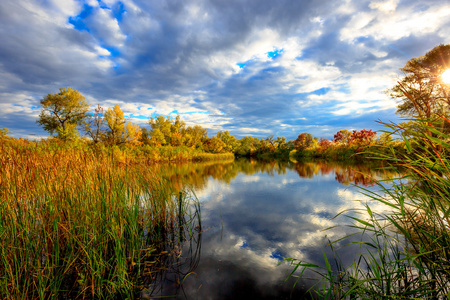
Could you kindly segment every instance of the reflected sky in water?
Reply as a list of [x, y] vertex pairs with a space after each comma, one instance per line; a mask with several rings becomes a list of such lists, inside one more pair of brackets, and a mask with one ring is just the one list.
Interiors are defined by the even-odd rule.
[[[371, 178], [382, 178], [391, 176], [378, 167], [322, 163], [265, 162], [245, 160], [215, 164], [172, 166], [164, 172], [175, 182], [184, 182], [191, 185], [201, 204], [202, 223], [201, 252], [198, 266], [185, 278], [182, 288], [168, 284], [159, 295], [174, 295], [180, 299], [278, 299], [301, 298], [308, 283], [303, 281], [293, 290], [293, 282], [284, 282], [287, 276], [288, 266], [280, 263], [284, 258], [291, 257], [320, 265], [324, 265], [322, 250], [328, 239], [335, 240], [349, 233], [350, 229], [345, 227], [324, 231], [325, 228], [348, 222], [345, 218], [332, 219], [338, 212], [361, 205], [356, 200], [369, 201], [353, 184], [361, 184], [367, 188], [374, 189]], [[351, 255], [343, 258], [349, 261], [353, 259]]]

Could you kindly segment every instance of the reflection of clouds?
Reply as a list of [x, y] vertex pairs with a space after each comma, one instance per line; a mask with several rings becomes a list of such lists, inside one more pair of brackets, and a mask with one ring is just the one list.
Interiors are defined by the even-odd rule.
[[[244, 282], [249, 282], [260, 291], [265, 290], [274, 290], [286, 279], [287, 265], [278, 266], [280, 259], [291, 257], [307, 262], [323, 265], [323, 257], [322, 248], [331, 240], [336, 240], [352, 233], [354, 229], [340, 225], [347, 223], [344, 217], [334, 218], [340, 211], [362, 208], [365, 202], [370, 202], [370, 198], [361, 194], [356, 186], [345, 186], [336, 181], [333, 166], [323, 164], [319, 165], [312, 164], [301, 166], [296, 165], [294, 170], [288, 167], [280, 174], [274, 169], [280, 167], [276, 164], [270, 163], [258, 166], [253, 162], [239, 162], [234, 166], [239, 171], [226, 170], [231, 174], [236, 174], [230, 181], [210, 178], [202, 187], [198, 187], [195, 192], [201, 202], [202, 216], [202, 226], [207, 230], [203, 233], [201, 262], [196, 271], [197, 275], [186, 280], [185, 292], [193, 298], [206, 298], [213, 299], [228, 298], [218, 292], [228, 287], [232, 290]], [[338, 248], [349, 241], [345, 241], [335, 244]], [[299, 171], [307, 177], [299, 177]], [[291, 286], [284, 287], [290, 292]]]
[[[250, 277], [253, 284], [260, 290], [269, 290], [283, 282], [286, 277], [287, 267], [286, 265], [279, 266], [279, 260], [273, 254], [279, 250], [278, 247], [273, 247], [261, 248], [260, 245], [253, 245], [250, 242], [248, 247], [241, 247], [246, 241], [245, 237], [230, 234], [223, 237], [222, 239], [215, 237], [204, 242], [202, 248], [202, 260], [207, 263], [200, 265], [196, 272], [197, 276], [187, 279], [184, 286], [187, 293], [202, 299], [208, 296], [212, 299], [218, 299], [217, 294], [233, 285], [233, 281], [238, 281], [244, 278]], [[301, 258], [301, 252], [296, 250], [295, 254]], [[287, 292], [291, 291], [291, 286], [285, 286]]]
[[242, 178], [240, 178], [241, 182], [247, 183], [252, 182], [257, 182], [261, 180], [262, 179], [258, 176], [246, 176]]
[[281, 181], [281, 185], [283, 186], [287, 186], [288, 184], [292, 184], [297, 182], [299, 180], [295, 178], [289, 179], [285, 179], [284, 177]]
[[204, 187], [197, 189], [194, 190], [196, 196], [200, 202], [211, 201], [221, 201], [223, 197], [224, 194], [227, 194], [231, 192], [230, 186], [226, 183], [219, 180], [217, 180], [210, 178]]
[[345, 188], [346, 189], [340, 188], [338, 188], [337, 191], [338, 196], [345, 200], [351, 201], [354, 200], [363, 200], [363, 198], [366, 198], [367, 200], [367, 196], [361, 194], [349, 189]]
[[[337, 192], [339, 185], [335, 184], [330, 187], [328, 180], [326, 185], [322, 186], [319, 180], [306, 183], [298, 178], [294, 172], [288, 172], [285, 177], [277, 176], [272, 177], [265, 174], [258, 175], [259, 181], [252, 181], [245, 178], [239, 182], [234, 181], [230, 183], [229, 189], [223, 194], [213, 196], [202, 206], [209, 213], [221, 215], [223, 224], [223, 240], [219, 242], [213, 239], [214, 244], [203, 245], [203, 255], [218, 255], [223, 260], [229, 260], [240, 263], [247, 262], [262, 269], [271, 269], [273, 276], [281, 276], [280, 272], [284, 274], [282, 268], [276, 267], [278, 260], [272, 253], [278, 253], [283, 257], [294, 257], [303, 259], [307, 261], [316, 262], [319, 256], [312, 249], [319, 249], [325, 242], [325, 237], [342, 236], [346, 234], [345, 229], [323, 232], [324, 228], [338, 225], [339, 220], [330, 220], [333, 216], [337, 214], [349, 197], [357, 194], [353, 192], [347, 192], [343, 198], [341, 193]], [[219, 218], [204, 215], [204, 223], [212, 222], [206, 226], [219, 226]], [[326, 214], [318, 215], [321, 211]], [[243, 248], [244, 243], [249, 246]]]

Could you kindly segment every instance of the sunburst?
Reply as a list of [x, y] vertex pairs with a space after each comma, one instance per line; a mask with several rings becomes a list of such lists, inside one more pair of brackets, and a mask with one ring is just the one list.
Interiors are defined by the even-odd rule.
[[450, 84], [450, 69], [448, 69], [444, 71], [441, 75], [442, 82], [446, 84]]

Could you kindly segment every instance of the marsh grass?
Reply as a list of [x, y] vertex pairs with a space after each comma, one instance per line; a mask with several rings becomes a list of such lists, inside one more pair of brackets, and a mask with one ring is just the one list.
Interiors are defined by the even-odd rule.
[[198, 205], [192, 205], [193, 196], [185, 191], [175, 191], [169, 182], [153, 172], [150, 166], [142, 164], [124, 164], [104, 152], [93, 149], [28, 143], [13, 143], [0, 144], [0, 281], [0, 299], [91, 299], [138, 298], [142, 290], [150, 288], [159, 273], [170, 266], [165, 265], [164, 257], [177, 251], [183, 242], [190, 239], [201, 231], [200, 212]]
[[[448, 299], [450, 295], [450, 171], [449, 153], [450, 147], [450, 136], [436, 129], [440, 127], [427, 120], [414, 119], [416, 126], [414, 131], [393, 123], [387, 124], [388, 130], [403, 137], [404, 147], [400, 149], [386, 147], [370, 154], [375, 158], [388, 162], [391, 169], [397, 172], [398, 178], [389, 182], [377, 181], [378, 191], [374, 192], [361, 187], [361, 192], [369, 197], [370, 201], [363, 204], [363, 209], [342, 212], [352, 222], [348, 225], [356, 230], [354, 234], [328, 244], [332, 250], [333, 256], [324, 255], [324, 267], [310, 264], [293, 259], [287, 259], [293, 268], [289, 276], [303, 276], [308, 271], [315, 272], [322, 280], [310, 290], [313, 297], [324, 299]], [[352, 264], [344, 265], [339, 254], [343, 251], [350, 253], [357, 253]], [[387, 209], [378, 212], [372, 211], [373, 204], [381, 204]], [[350, 241], [341, 249], [337, 246], [345, 240]]]

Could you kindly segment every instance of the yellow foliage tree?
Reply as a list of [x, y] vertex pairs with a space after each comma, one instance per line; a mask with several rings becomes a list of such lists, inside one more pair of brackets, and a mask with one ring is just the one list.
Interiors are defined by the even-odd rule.
[[108, 128], [105, 136], [107, 143], [116, 145], [121, 144], [127, 143], [132, 144], [139, 144], [141, 132], [138, 125], [131, 123], [130, 121], [126, 122], [123, 111], [118, 104], [111, 108], [108, 109], [105, 114], [105, 120]]
[[6, 128], [0, 128], [0, 140], [4, 139], [8, 139], [9, 130]]

